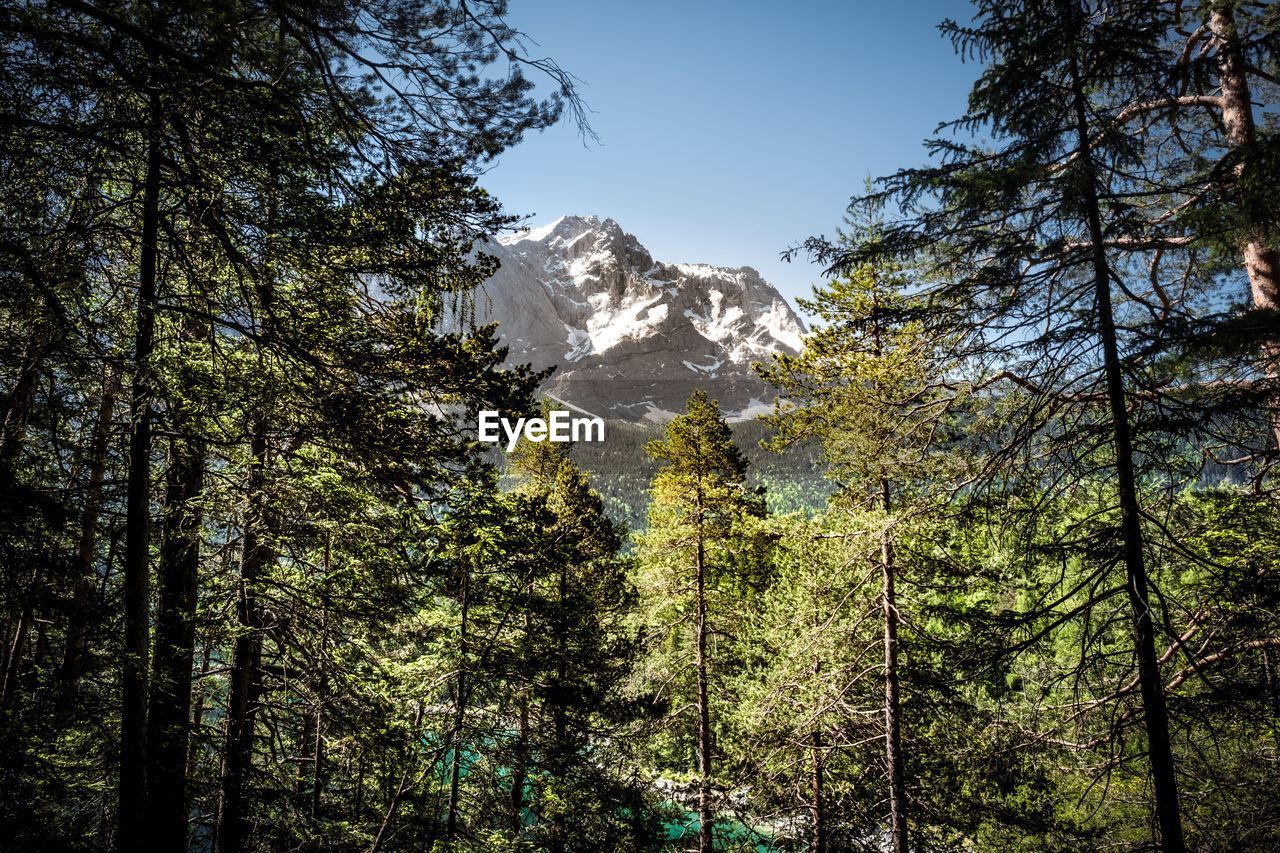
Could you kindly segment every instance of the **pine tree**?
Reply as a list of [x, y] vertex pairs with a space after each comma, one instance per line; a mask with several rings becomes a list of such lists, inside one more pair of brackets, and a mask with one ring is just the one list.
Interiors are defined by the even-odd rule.
[[771, 553], [774, 578], [742, 629], [744, 663], [733, 678], [737, 707], [733, 709], [734, 747], [731, 766], [736, 778], [751, 779], [752, 811], [793, 815], [794, 836], [806, 839], [811, 852], [850, 848], [882, 821], [886, 774], [874, 772], [885, 760], [885, 697], [882, 667], [883, 610], [876, 580], [882, 570], [873, 556], [879, 547], [879, 519], [871, 515], [855, 527], [850, 510], [833, 511], [831, 521], [786, 517], [773, 519], [778, 543]]
[[646, 445], [646, 451], [664, 464], [653, 480], [648, 531], [640, 543], [642, 611], [674, 674], [683, 673], [669, 700], [683, 719], [685, 707], [693, 708], [693, 722], [680, 727], [692, 730], [699, 820], [699, 849], [707, 853], [713, 846], [716, 743], [712, 706], [721, 682], [722, 653], [730, 644], [730, 629], [749, 597], [765, 583], [754, 540], [748, 529], [751, 519], [763, 515], [763, 499], [746, 486], [746, 462], [717, 406], [704, 392], [694, 391], [683, 412], [668, 423], [663, 438]]
[[[937, 498], [929, 489], [955, 473], [938, 452], [964, 398], [945, 387], [950, 367], [942, 354], [944, 340], [932, 336], [923, 326], [924, 307], [912, 297], [906, 271], [890, 258], [857, 266], [827, 286], [815, 288], [813, 299], [801, 303], [822, 320], [798, 357], [781, 355], [759, 372], [780, 389], [781, 399], [767, 420], [779, 431], [773, 443], [780, 448], [808, 438], [820, 439], [832, 476], [841, 486], [832, 500], [832, 513], [851, 510], [851, 529], [862, 525], [853, 519], [868, 510], [879, 520], [878, 559], [881, 586], [879, 604], [882, 625], [884, 757], [890, 832], [896, 852], [909, 849], [908, 808], [903, 754], [900, 645], [901, 603], [898, 596], [900, 561], [897, 544], [899, 517], [919, 518]], [[857, 223], [845, 240], [850, 245], [875, 243], [882, 231], [875, 217]]]
[[[122, 675], [117, 819], [99, 824], [123, 848], [183, 848], [188, 837], [185, 775], [208, 764], [200, 723], [225, 677], [208, 659], [229, 659], [230, 698], [216, 836], [220, 850], [242, 849], [262, 798], [247, 783], [262, 755], [259, 729], [294, 639], [267, 615], [287, 603], [263, 594], [314, 542], [307, 519], [275, 516], [289, 491], [282, 469], [304, 467], [324, 449], [340, 454], [342, 475], [385, 507], [434, 500], [474, 454], [452, 423], [426, 408], [426, 400], [465, 407], [523, 405], [532, 383], [526, 370], [505, 371], [491, 328], [444, 336], [437, 331], [444, 295], [467, 293], [492, 272], [492, 260], [471, 257], [472, 244], [510, 222], [475, 180], [475, 165], [575, 107], [569, 80], [552, 62], [527, 58], [501, 4], [393, 3], [340, 3], [321, 10], [245, 3], [111, 8], [87, 3], [5, 9], [0, 15], [4, 43], [5, 199], [24, 200], [6, 220], [4, 322], [22, 324], [24, 310], [6, 297], [33, 287], [47, 302], [17, 348], [2, 357], [6, 393], [0, 456], [27, 466], [28, 437], [59, 406], [75, 414], [57, 421], [76, 457], [87, 458], [87, 497], [75, 497], [79, 536], [52, 514], [32, 540], [56, 543], [57, 571], [33, 573], [27, 556], [4, 566], [28, 578], [3, 605], [13, 615], [3, 668], [6, 699], [33, 658], [26, 641], [38, 614], [31, 593], [55, 582], [77, 606], [54, 627], [65, 636], [65, 679], [92, 718], [104, 716], [97, 686]], [[234, 631], [198, 625], [199, 613], [228, 613], [216, 604], [231, 555], [241, 564]], [[129, 409], [128, 473], [113, 477], [121, 453], [112, 412]], [[366, 74], [393, 53], [405, 70], [395, 84]], [[191, 721], [192, 659], [198, 646], [207, 671]], [[529, 68], [557, 83], [549, 99], [533, 98]], [[23, 487], [51, 493], [49, 473], [25, 468]], [[117, 769], [104, 758], [85, 757], [102, 784], [107, 785]], [[95, 528], [121, 511], [128, 518], [124, 538]], [[40, 387], [64, 379], [65, 397], [47, 406]], [[63, 821], [26, 821], [25, 831], [54, 835]], [[98, 629], [105, 626], [124, 635], [123, 648]], [[490, 80], [483, 68], [512, 63]], [[159, 553], [149, 544], [161, 519]], [[123, 578], [110, 564], [123, 553]], [[63, 340], [79, 348], [62, 359]]]
[[[619, 771], [621, 753], [616, 742], [625, 735], [634, 713], [621, 691], [631, 671], [637, 644], [624, 625], [634, 606], [635, 592], [627, 576], [629, 564], [621, 555], [625, 532], [606, 516], [602, 500], [570, 458], [570, 444], [522, 439], [508, 458], [519, 513], [516, 519], [526, 536], [521, 559], [523, 583], [518, 600], [521, 614], [510, 677], [516, 697], [517, 733], [511, 749], [514, 767], [511, 784], [513, 834], [532, 837], [543, 848], [560, 851], [608, 847], [632, 836], [647, 810], [630, 774]], [[555, 409], [548, 400], [541, 407], [545, 418]]]
[[[992, 134], [992, 147], [942, 140], [933, 145], [942, 165], [898, 173], [885, 189], [913, 214], [878, 240], [835, 252], [838, 266], [847, 269], [885, 251], [913, 256], [922, 251], [938, 253], [937, 274], [947, 280], [931, 293], [929, 306], [948, 321], [957, 343], [953, 350], [987, 372], [978, 382], [1004, 382], [1027, 392], [1016, 425], [1007, 430], [1004, 451], [991, 456], [1029, 465], [1028, 449], [1045, 446], [1075, 477], [1105, 466], [1115, 485], [1113, 506], [1119, 519], [1102, 565], [1123, 565], [1160, 844], [1167, 850], [1185, 850], [1168, 714], [1155, 643], [1162, 619], [1152, 599], [1138, 460], [1161, 451], [1135, 444], [1135, 384], [1152, 381], [1138, 366], [1147, 341], [1159, 351], [1159, 326], [1153, 331], [1126, 274], [1144, 253], [1185, 243], [1131, 228], [1130, 206], [1138, 204], [1147, 185], [1135, 176], [1147, 153], [1146, 140], [1110, 132], [1125, 105], [1161, 98], [1164, 81], [1150, 71], [1160, 67], [1169, 20], [1164, 9], [1139, 3], [1119, 14], [1074, 0], [1044, 4], [994, 1], [980, 3], [973, 26], [943, 25], [961, 50], [988, 60], [960, 127]], [[1008, 468], [985, 482], [1011, 482], [1018, 474]], [[1171, 308], [1185, 318], [1188, 305]]]
[[[1280, 372], [1275, 313], [1280, 309], [1280, 256], [1277, 252], [1276, 210], [1270, 188], [1278, 172], [1274, 126], [1253, 105], [1274, 100], [1277, 80], [1272, 71], [1280, 42], [1274, 10], [1253, 3], [1205, 2], [1176, 7], [1171, 24], [1169, 78], [1178, 87], [1161, 102], [1135, 103], [1124, 111], [1125, 124], [1147, 134], [1162, 132], [1188, 154], [1180, 167], [1187, 190], [1163, 203], [1156, 219], [1184, 223], [1193, 249], [1206, 248], [1214, 272], [1229, 280], [1231, 268], [1242, 269], [1249, 285], [1246, 305], [1231, 297], [1228, 311], [1209, 338], [1235, 338], [1229, 358], [1251, 362], [1255, 369], [1241, 377], [1228, 370], [1215, 382], [1241, 389], [1250, 409], [1261, 409], [1270, 420], [1272, 441], [1280, 447], [1280, 406], [1276, 383]], [[1238, 404], [1230, 392], [1221, 394], [1224, 409]], [[1263, 447], [1258, 455], [1267, 455], [1273, 448]], [[1257, 444], [1246, 437], [1245, 446]]]

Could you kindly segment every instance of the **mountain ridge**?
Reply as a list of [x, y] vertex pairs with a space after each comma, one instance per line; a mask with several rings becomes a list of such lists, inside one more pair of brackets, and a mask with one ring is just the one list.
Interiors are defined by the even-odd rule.
[[779, 352], [798, 353], [808, 329], [784, 297], [753, 268], [657, 261], [641, 242], [612, 219], [570, 215], [487, 242], [480, 251], [497, 258], [501, 266], [476, 295], [476, 322], [497, 322], [511, 362], [557, 368], [542, 390], [548, 395], [587, 412], [629, 421], [662, 421], [681, 410], [692, 389], [703, 387], [732, 419], [746, 419], [769, 409], [774, 392], [751, 371], [751, 364]]

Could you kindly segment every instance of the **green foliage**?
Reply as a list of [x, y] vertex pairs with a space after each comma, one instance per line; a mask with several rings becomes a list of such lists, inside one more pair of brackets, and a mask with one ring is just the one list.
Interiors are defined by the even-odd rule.
[[[659, 467], [658, 462], [644, 452], [644, 446], [661, 435], [662, 426], [617, 421], [607, 424], [607, 442], [581, 442], [571, 445], [569, 452], [576, 464], [591, 475], [592, 485], [603, 495], [611, 518], [624, 524], [629, 530], [638, 531], [645, 527], [650, 499], [650, 484]], [[750, 489], [763, 488], [767, 506], [773, 512], [816, 511], [824, 506], [834, 486], [824, 476], [828, 467], [817, 441], [801, 440], [780, 449], [766, 449], [774, 432], [759, 419], [729, 423], [735, 443], [747, 460], [747, 482]]]
[[[642, 757], [662, 774], [692, 770], [708, 793], [718, 783], [718, 762], [734, 697], [729, 687], [731, 673], [741, 665], [738, 631], [762, 589], [769, 582], [768, 535], [763, 525], [764, 497], [746, 484], [747, 464], [716, 404], [696, 390], [682, 413], [667, 424], [663, 437], [646, 445], [647, 452], [663, 464], [653, 480], [648, 529], [639, 538], [636, 583], [640, 596], [635, 618], [645, 637], [645, 656], [638, 664], [632, 687], [638, 700], [651, 708], [659, 724], [643, 745]], [[705, 821], [720, 809], [711, 807]], [[709, 775], [698, 771], [709, 766]]]
[[[1145, 686], [1167, 706], [1180, 814], [1194, 849], [1280, 848], [1280, 521], [1273, 492], [1274, 324], [1255, 262], [1246, 300], [1235, 272], [1245, 244], [1275, 244], [1277, 18], [1269, 4], [980, 0], [972, 25], [943, 24], [961, 52], [983, 64], [957, 137], [932, 142], [933, 163], [892, 176], [859, 200], [838, 245], [814, 244], [836, 273], [805, 305], [820, 321], [801, 352], [761, 367], [783, 398], [769, 419], [730, 425], [704, 393], [665, 426], [610, 424], [604, 444], [521, 443], [502, 468], [463, 429], [480, 408], [531, 413], [538, 374], [507, 362], [493, 327], [475, 327], [470, 295], [495, 269], [479, 247], [512, 221], [476, 179], [495, 154], [576, 108], [570, 76], [526, 53], [500, 2], [379, 0], [312, 3], [9, 3], [0, 8], [0, 651], [0, 848], [28, 850], [687, 850], [708, 819], [716, 850], [883, 849], [890, 839], [888, 729], [897, 715], [911, 850], [1148, 849], [1154, 836], [1150, 712], [1134, 644], [1133, 547], [1145, 563], [1157, 663]], [[1232, 57], [1260, 108], [1249, 139], [1225, 107]], [[123, 701], [128, 672], [141, 672], [146, 720]], [[120, 811], [128, 770], [143, 781], [141, 812]], [[142, 731], [141, 753], [123, 748], [124, 731]], [[1128, 505], [1117, 473], [1136, 471]], [[540, 100], [529, 72], [554, 84]]]

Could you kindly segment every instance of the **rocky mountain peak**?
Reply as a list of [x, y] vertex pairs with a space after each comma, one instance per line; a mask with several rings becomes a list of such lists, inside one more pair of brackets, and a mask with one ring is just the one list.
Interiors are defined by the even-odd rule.
[[765, 409], [773, 398], [769, 388], [752, 373], [750, 365], [777, 352], [798, 353], [806, 328], [785, 299], [752, 267], [729, 268], [703, 264], [657, 262], [642, 244], [613, 220], [589, 216], [565, 216], [548, 224], [506, 235], [483, 250], [498, 257], [501, 267], [477, 297], [477, 312], [483, 322], [497, 321], [512, 361], [558, 368], [545, 390], [563, 401], [596, 414], [627, 419], [662, 419], [679, 410], [694, 387], [703, 387], [731, 416], [748, 417]]

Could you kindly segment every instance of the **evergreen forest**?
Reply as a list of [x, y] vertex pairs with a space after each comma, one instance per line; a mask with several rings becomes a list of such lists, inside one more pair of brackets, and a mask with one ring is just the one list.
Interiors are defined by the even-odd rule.
[[509, 455], [475, 440], [479, 410], [538, 415], [543, 374], [509, 361], [496, 327], [475, 323], [474, 293], [495, 271], [483, 245], [523, 221], [482, 186], [494, 157], [560, 121], [592, 134], [576, 78], [509, 23], [506, 0], [0, 0], [0, 849], [18, 851], [977, 851], [1280, 850], [1280, 400], [1280, 4], [1255, 0], [974, 0], [969, 18], [939, 24], [975, 79], [967, 101], [943, 116], [922, 160], [852, 188], [846, 220], [788, 250], [828, 271], [802, 306], [816, 322], [801, 351], [754, 366], [778, 397], [760, 421], [732, 424], [700, 390], [670, 422], [650, 427], [611, 423], [601, 445], [522, 441]]

